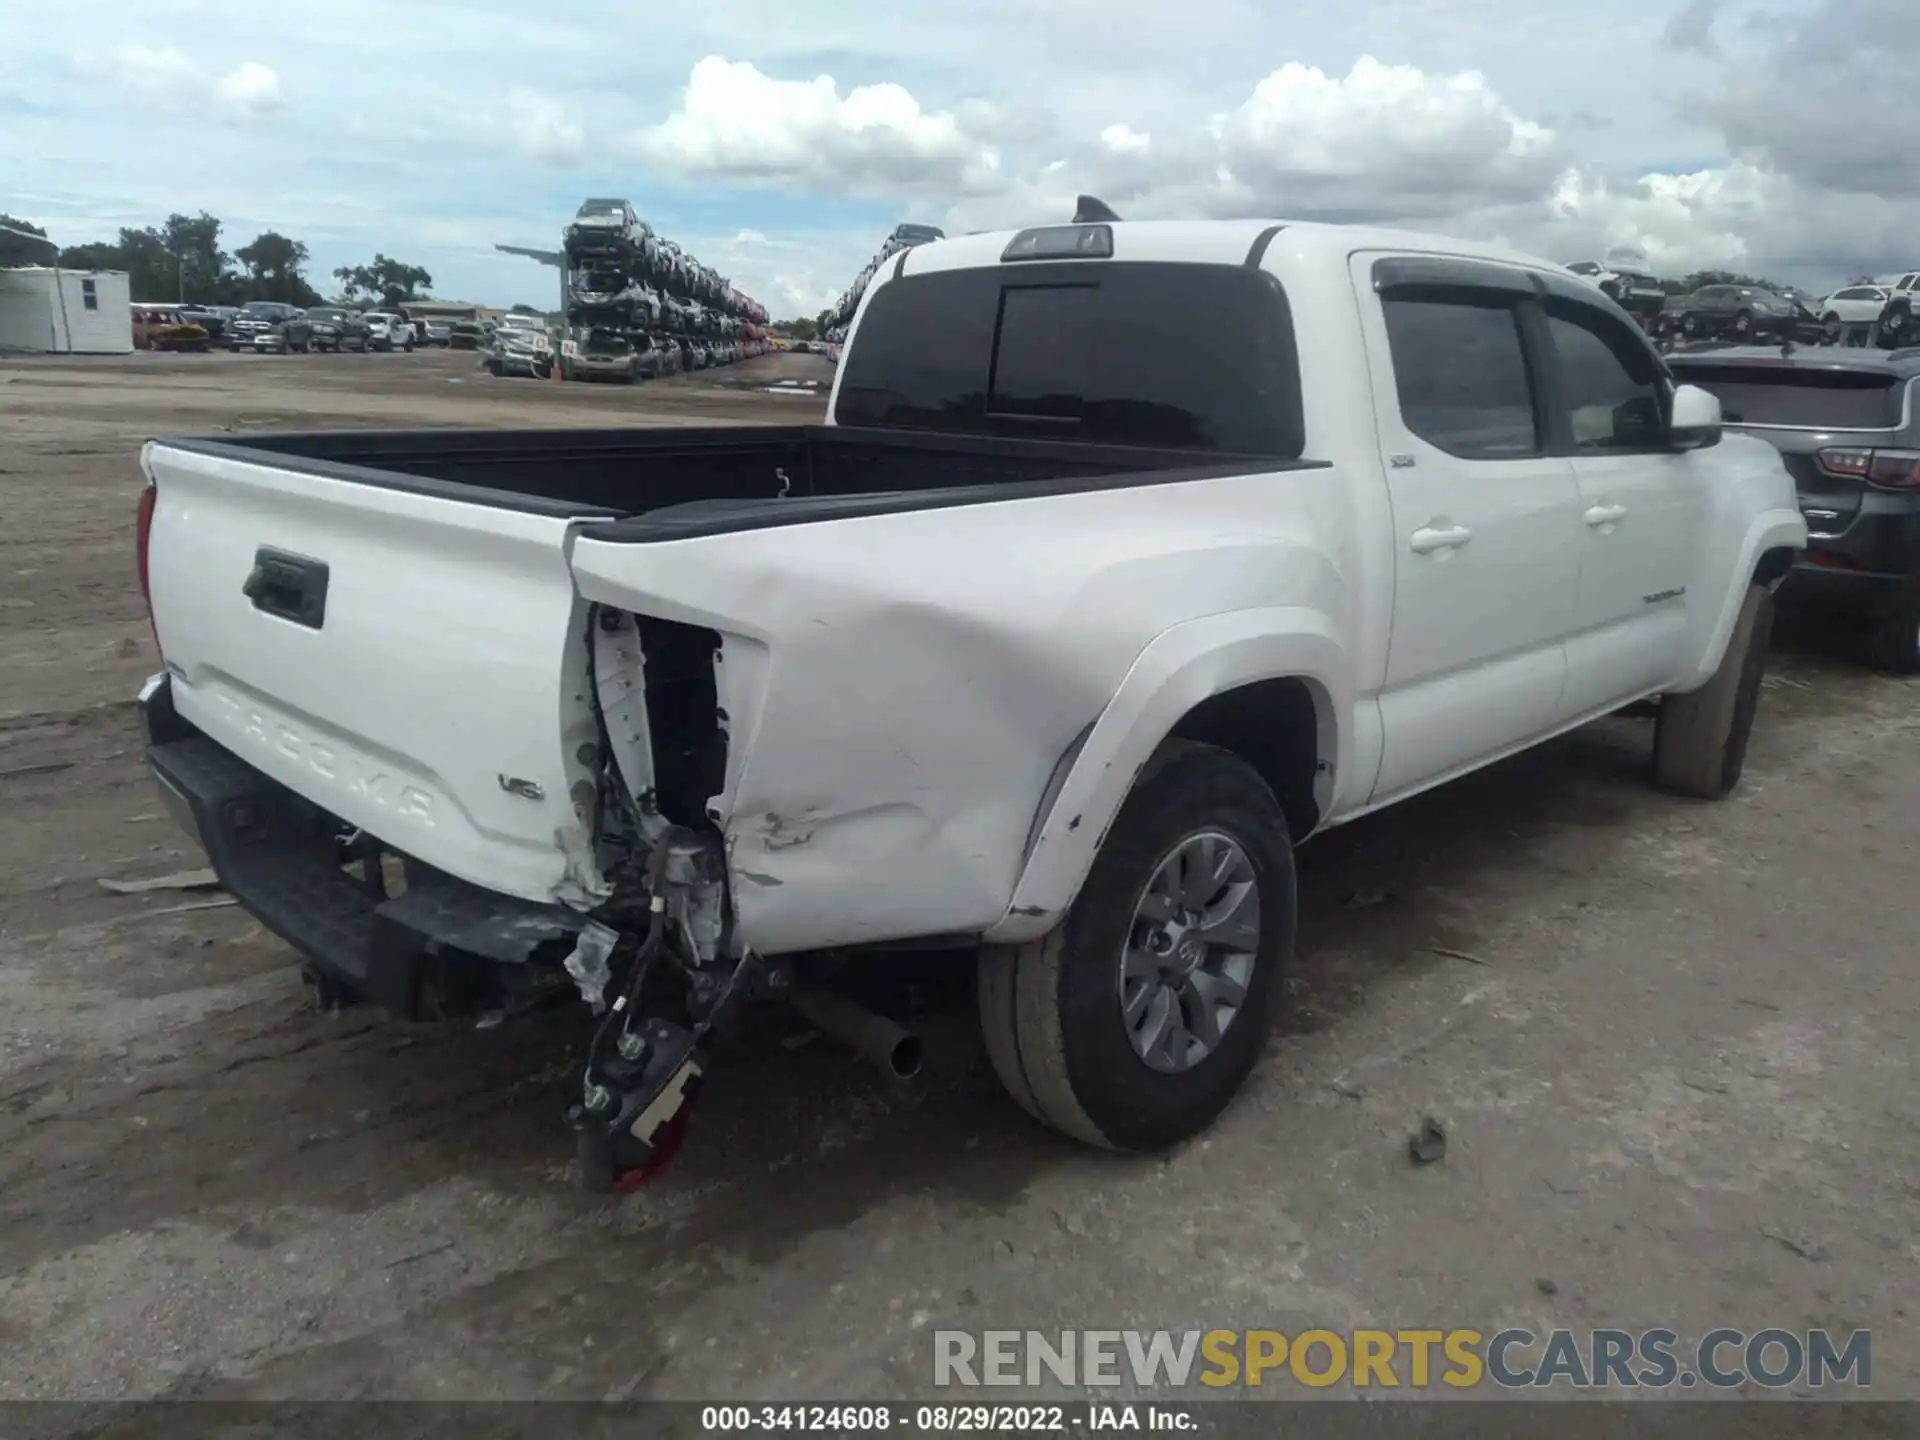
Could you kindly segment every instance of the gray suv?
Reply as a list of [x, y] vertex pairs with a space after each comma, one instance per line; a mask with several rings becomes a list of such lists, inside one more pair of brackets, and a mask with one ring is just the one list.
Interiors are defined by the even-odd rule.
[[1879, 664], [1902, 675], [1920, 673], [1920, 347], [1889, 351], [1831, 347], [1791, 350], [1730, 346], [1671, 355], [1668, 361], [1677, 380], [1705, 388], [1720, 398], [1725, 427], [1765, 439], [1777, 448], [1796, 483], [1811, 541], [1780, 591], [1780, 605], [1834, 613], [1865, 626]]

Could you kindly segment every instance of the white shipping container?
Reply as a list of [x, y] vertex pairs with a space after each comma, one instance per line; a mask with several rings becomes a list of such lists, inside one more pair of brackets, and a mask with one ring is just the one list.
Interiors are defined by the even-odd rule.
[[0, 351], [61, 354], [126, 354], [133, 350], [129, 279], [125, 272], [73, 270], [33, 267], [0, 270]]

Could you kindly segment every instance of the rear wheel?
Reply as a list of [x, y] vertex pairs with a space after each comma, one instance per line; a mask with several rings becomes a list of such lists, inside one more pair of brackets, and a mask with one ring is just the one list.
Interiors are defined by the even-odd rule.
[[1733, 334], [1738, 338], [1746, 338], [1751, 334], [1753, 327], [1753, 321], [1751, 315], [1745, 311], [1740, 311], [1733, 317], [1732, 326]]
[[1662, 698], [1654, 737], [1654, 780], [1662, 789], [1703, 799], [1721, 799], [1737, 785], [1742, 773], [1764, 674], [1774, 613], [1774, 596], [1764, 585], [1750, 585], [1720, 665], [1705, 685], [1692, 692]]
[[1293, 946], [1295, 890], [1292, 850], [1283, 813], [1262, 778], [1240, 758], [1213, 747], [1171, 741], [1141, 773], [1064, 921], [1039, 941], [982, 951], [978, 1001], [985, 1040], [995, 1070], [1013, 1098], [1036, 1118], [1088, 1144], [1147, 1152], [1168, 1147], [1203, 1131], [1225, 1109], [1258, 1060], [1280, 1003]]

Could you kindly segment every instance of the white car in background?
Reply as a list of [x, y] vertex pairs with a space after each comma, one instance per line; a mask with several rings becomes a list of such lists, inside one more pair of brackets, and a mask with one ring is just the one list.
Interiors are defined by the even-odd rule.
[[1666, 296], [1658, 280], [1651, 272], [1645, 253], [1633, 247], [1612, 247], [1601, 261], [1579, 261], [1564, 268], [1602, 291], [1628, 310], [1657, 311]]
[[1837, 290], [1818, 302], [1815, 307], [1822, 321], [1828, 323], [1871, 323], [1878, 320], [1888, 301], [1890, 292], [1886, 286], [1862, 284]]
[[1888, 290], [1887, 306], [1879, 319], [1883, 343], [1897, 347], [1914, 343], [1915, 337], [1920, 335], [1920, 270], [1889, 276], [1876, 277], [1873, 283]]
[[415, 332], [413, 323], [391, 313], [369, 312], [361, 316], [367, 327], [367, 344], [370, 349], [389, 351], [396, 349], [411, 352], [415, 344]]

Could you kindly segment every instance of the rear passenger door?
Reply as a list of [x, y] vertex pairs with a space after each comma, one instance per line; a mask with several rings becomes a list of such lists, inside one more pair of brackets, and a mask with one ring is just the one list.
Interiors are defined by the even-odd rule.
[[1580, 494], [1580, 560], [1575, 622], [1567, 647], [1568, 677], [1559, 713], [1565, 722], [1639, 697], [1670, 682], [1683, 667], [1693, 570], [1706, 508], [1706, 470], [1691, 453], [1672, 452], [1664, 435], [1670, 386], [1660, 361], [1637, 328], [1608, 309], [1588, 302], [1571, 287], [1543, 298], [1541, 310], [1549, 363], [1549, 430], [1553, 449], [1568, 454]]
[[1395, 588], [1386, 678], [1380, 699], [1384, 755], [1372, 797], [1378, 802], [1441, 779], [1540, 735], [1552, 723], [1564, 678], [1564, 639], [1572, 623], [1578, 560], [1578, 494], [1566, 456], [1551, 454], [1524, 311], [1534, 291], [1527, 271], [1479, 262], [1361, 254], [1351, 262], [1366, 330], [1376, 418], [1395, 531]]

